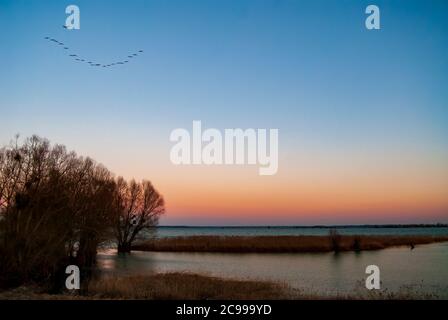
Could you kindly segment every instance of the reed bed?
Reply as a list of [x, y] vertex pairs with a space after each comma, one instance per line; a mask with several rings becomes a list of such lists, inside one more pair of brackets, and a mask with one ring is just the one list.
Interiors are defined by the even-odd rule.
[[312, 252], [351, 251], [376, 250], [398, 246], [409, 246], [411, 249], [418, 245], [448, 241], [448, 236], [352, 236], [335, 234], [331, 234], [327, 236], [196, 236], [182, 237], [162, 238], [154, 239], [134, 245], [132, 250], [149, 251], [188, 252], [209, 252], [232, 253], [289, 253]]
[[180, 299], [195, 300], [222, 299], [240, 300], [267, 299], [292, 299], [293, 293], [287, 285], [262, 281], [239, 280], [218, 278], [210, 276], [186, 273], [165, 273], [152, 275], [119, 277], [113, 276], [94, 281], [89, 284], [88, 292], [88, 296], [101, 299], [151, 299], [176, 300]]

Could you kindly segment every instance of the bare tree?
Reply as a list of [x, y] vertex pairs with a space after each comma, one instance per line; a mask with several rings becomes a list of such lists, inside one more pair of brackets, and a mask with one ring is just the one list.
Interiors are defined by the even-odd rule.
[[143, 230], [149, 230], [155, 227], [158, 223], [159, 217], [165, 211], [163, 198], [155, 189], [149, 181], [142, 181], [140, 184], [133, 180], [128, 183], [121, 176], [116, 183], [116, 197], [115, 201], [116, 205], [114, 224], [115, 234], [118, 246], [118, 252], [130, 252], [132, 244]]
[[[58, 281], [57, 275], [62, 273], [66, 266], [74, 261], [81, 269], [90, 267], [94, 261], [97, 245], [109, 228], [115, 191], [115, 182], [109, 171], [88, 158], [79, 157], [73, 152], [67, 152], [64, 146], [58, 145], [51, 146], [48, 140], [33, 136], [19, 145], [17, 139], [7, 147], [0, 149], [0, 284], [15, 285], [28, 281]], [[79, 244], [75, 257], [73, 247], [75, 243]]]
[[56, 288], [63, 285], [64, 272], [67, 265], [76, 264], [84, 274], [84, 278], [90, 274], [91, 268], [95, 262], [97, 247], [102, 241], [117, 238], [119, 252], [130, 252], [133, 241], [146, 230], [156, 227], [160, 215], [164, 213], [164, 200], [148, 180], [138, 183], [134, 181], [128, 182], [121, 178], [115, 179], [108, 170], [91, 159], [78, 156], [61, 145], [51, 145], [48, 140], [34, 136], [19, 143], [18, 137], [8, 146], [0, 149], [0, 286], [18, 285], [29, 281], [49, 283]]

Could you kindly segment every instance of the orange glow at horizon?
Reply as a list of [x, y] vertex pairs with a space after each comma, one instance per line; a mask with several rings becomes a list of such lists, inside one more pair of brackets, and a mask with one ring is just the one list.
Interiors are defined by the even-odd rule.
[[166, 199], [166, 215], [162, 218], [162, 222], [175, 223], [179, 219], [186, 223], [201, 221], [241, 221], [248, 224], [260, 221], [285, 221], [289, 223], [305, 221], [311, 223], [322, 220], [348, 223], [352, 221], [435, 221], [448, 222], [448, 167], [445, 161], [448, 156], [433, 158], [423, 153], [388, 152], [387, 156], [381, 157], [361, 151], [356, 154], [335, 154], [334, 149], [327, 154], [306, 153], [302, 156], [296, 153], [280, 158], [278, 174], [271, 176], [258, 176], [258, 166], [176, 166], [167, 161], [168, 149], [154, 154], [149, 164], [147, 154], [136, 155], [134, 165], [130, 167], [127, 158], [123, 158], [123, 163], [105, 163], [112, 171], [125, 173], [125, 178], [148, 178]]

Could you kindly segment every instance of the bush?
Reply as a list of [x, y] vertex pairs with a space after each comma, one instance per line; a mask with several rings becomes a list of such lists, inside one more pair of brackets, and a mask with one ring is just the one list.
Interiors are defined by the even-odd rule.
[[[97, 245], [103, 238], [108, 227], [108, 217], [113, 200], [114, 180], [110, 172], [90, 159], [79, 157], [73, 152], [67, 152], [63, 145], [50, 145], [48, 140], [33, 136], [19, 145], [18, 141], [0, 150], [0, 286], [15, 286], [28, 282], [45, 283], [54, 288], [64, 285], [66, 265], [75, 264], [86, 271], [93, 264]], [[75, 252], [74, 248], [75, 243], [79, 249]]]
[[341, 236], [336, 229], [330, 229], [329, 234], [330, 244], [332, 251], [334, 251], [336, 253], [340, 251], [341, 249]]
[[356, 253], [357, 252], [361, 251], [361, 238], [359, 236], [355, 236], [353, 240], [353, 249]]
[[18, 286], [28, 282], [44, 284], [56, 291], [62, 288], [65, 282], [65, 268], [71, 264], [77, 265], [81, 271], [83, 279], [88, 279], [95, 261], [97, 247], [103, 241], [112, 239], [115, 234], [123, 235], [118, 243], [128, 249], [141, 230], [155, 226], [159, 217], [164, 211], [163, 199], [147, 180], [139, 184], [133, 181], [129, 184], [121, 178], [116, 180], [108, 170], [91, 159], [77, 156], [75, 152], [67, 152], [63, 145], [51, 145], [48, 140], [33, 136], [19, 145], [18, 138], [8, 146], [0, 149], [0, 287]]

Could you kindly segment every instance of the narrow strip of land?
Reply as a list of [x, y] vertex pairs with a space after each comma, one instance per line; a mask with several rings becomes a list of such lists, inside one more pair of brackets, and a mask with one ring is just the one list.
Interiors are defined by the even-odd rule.
[[150, 240], [134, 245], [131, 249], [142, 251], [191, 252], [209, 252], [232, 253], [285, 253], [347, 251], [377, 250], [397, 246], [407, 246], [412, 249], [418, 245], [448, 241], [448, 236], [380, 236], [364, 235], [360, 236], [336, 235], [330, 235], [326, 236], [196, 236], [182, 237], [160, 238]]

